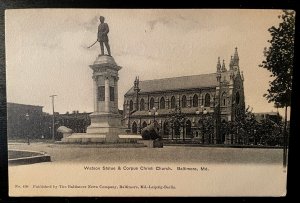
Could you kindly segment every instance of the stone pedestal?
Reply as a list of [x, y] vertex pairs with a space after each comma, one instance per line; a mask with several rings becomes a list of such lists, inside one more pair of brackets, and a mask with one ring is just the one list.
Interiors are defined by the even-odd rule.
[[91, 121], [91, 125], [87, 129], [87, 133], [76, 133], [66, 138], [61, 139], [64, 142], [79, 142], [83, 143], [92, 142], [120, 142], [121, 140], [118, 135], [125, 133], [124, 129], [121, 124], [121, 116], [118, 111], [118, 79], [119, 81], [118, 72], [121, 68], [121, 67], [117, 65], [113, 57], [112, 56], [102, 55], [103, 56], [98, 56], [94, 63], [90, 67], [93, 71], [93, 77], [94, 105], [94, 112], [90, 115]]
[[91, 67], [93, 71], [94, 91], [94, 113], [90, 114], [91, 121], [91, 125], [87, 129], [87, 134], [106, 134], [106, 142], [118, 142], [118, 135], [124, 133], [122, 129], [121, 122], [121, 116], [118, 111], [118, 79], [119, 81], [118, 72], [121, 68], [121, 67], [117, 65], [113, 57], [111, 56], [99, 56]]
[[117, 142], [119, 138], [118, 135], [120, 134], [124, 134], [125, 131], [122, 129], [121, 122], [121, 115], [110, 113], [106, 113], [94, 112], [94, 113], [90, 115], [91, 120], [91, 124], [87, 129], [87, 133], [90, 134], [102, 134], [106, 135], [106, 141], [109, 142]]

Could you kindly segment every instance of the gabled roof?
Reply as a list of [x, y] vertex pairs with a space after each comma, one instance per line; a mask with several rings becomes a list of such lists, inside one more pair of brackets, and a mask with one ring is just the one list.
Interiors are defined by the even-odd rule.
[[[216, 76], [216, 73], [212, 73], [210, 74], [206, 74], [187, 76], [178, 77], [170, 78], [159, 79], [140, 81], [139, 82], [140, 93], [161, 92], [161, 91], [182, 90], [188, 89], [203, 88], [216, 87], [218, 84]], [[124, 95], [129, 95], [134, 93], [134, 87], [130, 87], [132, 88]]]

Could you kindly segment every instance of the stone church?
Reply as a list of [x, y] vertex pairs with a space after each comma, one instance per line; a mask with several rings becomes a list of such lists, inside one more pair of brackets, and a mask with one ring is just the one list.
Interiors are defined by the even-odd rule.
[[[123, 124], [130, 129], [132, 133], [141, 133], [141, 129], [145, 127], [149, 124], [155, 121], [161, 126], [161, 132], [164, 139], [182, 139], [199, 140], [200, 143], [226, 143], [226, 137], [221, 135], [217, 135], [216, 122], [232, 121], [236, 120], [245, 109], [244, 87], [243, 84], [244, 78], [239, 66], [239, 58], [237, 48], [235, 48], [234, 54], [231, 58], [228, 69], [223, 59], [222, 65], [219, 57], [218, 59], [215, 72], [208, 74], [195, 75], [151, 80], [139, 81], [138, 77], [135, 79], [133, 87], [130, 88], [124, 96], [123, 117]], [[208, 139], [200, 129], [199, 124], [205, 117], [212, 117], [211, 122], [214, 127], [214, 133]], [[170, 118], [178, 109], [184, 120], [179, 130], [176, 134], [170, 127]]]

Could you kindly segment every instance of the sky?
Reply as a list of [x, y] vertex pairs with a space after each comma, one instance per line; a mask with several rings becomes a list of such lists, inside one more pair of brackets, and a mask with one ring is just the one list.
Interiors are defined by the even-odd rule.
[[[217, 57], [225, 60], [226, 67], [229, 66], [230, 57], [234, 52], [234, 48], [238, 47], [240, 62], [240, 69], [244, 75], [244, 87], [246, 104], [252, 107], [254, 112], [263, 112], [278, 111], [262, 95], [267, 92], [268, 84], [271, 79], [268, 70], [259, 67], [264, 58], [263, 53], [264, 47], [271, 45], [267, 42], [271, 37], [267, 29], [273, 26], [278, 26], [281, 10], [240, 10], [178, 9], [174, 10], [136, 9], [17, 9], [13, 10], [6, 10], [5, 17], [6, 72], [7, 86], [7, 101], [17, 103], [43, 106], [44, 112], [52, 112], [50, 95], [55, 94], [55, 111], [62, 113], [69, 111], [93, 112], [93, 92], [92, 71], [89, 66], [93, 63], [100, 51], [99, 42], [89, 49], [89, 45], [93, 44], [97, 38], [97, 32], [99, 21], [99, 16], [103, 15], [110, 28], [108, 36], [112, 54], [118, 65], [123, 67], [119, 72], [119, 109], [123, 108], [124, 95], [132, 85], [135, 77], [139, 76], [140, 80], [146, 80], [216, 72]], [[283, 115], [283, 109], [279, 112]]]

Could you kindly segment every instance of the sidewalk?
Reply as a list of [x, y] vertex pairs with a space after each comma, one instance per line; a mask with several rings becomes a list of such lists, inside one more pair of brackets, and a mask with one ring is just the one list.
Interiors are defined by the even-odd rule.
[[283, 146], [272, 146], [248, 145], [234, 145], [228, 144], [230, 145], [220, 144], [203, 144], [181, 143], [164, 143], [164, 146], [180, 146], [185, 147], [183, 146], [190, 147], [208, 147], [225, 148], [253, 148], [270, 149], [283, 149]]

